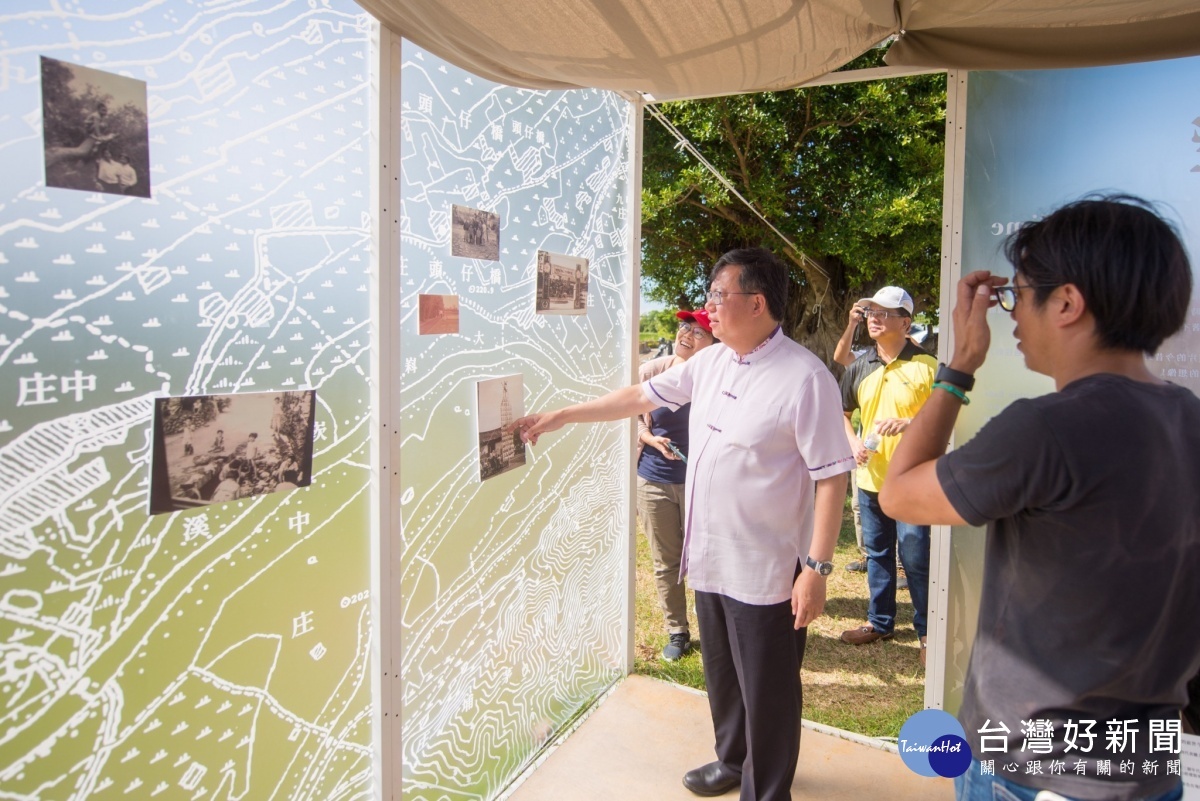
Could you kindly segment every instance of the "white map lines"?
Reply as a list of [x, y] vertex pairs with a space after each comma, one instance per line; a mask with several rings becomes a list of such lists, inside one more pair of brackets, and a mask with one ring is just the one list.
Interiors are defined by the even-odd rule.
[[[26, 21], [35, 3], [23, 0], [0, 11], [1, 101], [15, 113], [0, 119], [0, 148], [8, 159], [0, 183], [0, 683], [0, 794], [7, 798], [82, 798], [105, 793], [138, 797], [327, 799], [370, 792], [370, 615], [357, 597], [369, 583], [368, 322], [367, 275], [371, 262], [368, 19], [348, 0], [313, 6], [304, 0], [125, 3], [76, 2], [40, 12], [37, 26]], [[318, 389], [319, 454], [310, 489], [210, 506], [201, 511], [146, 517], [151, 397], [304, 384]], [[153, 197], [147, 200], [43, 187], [37, 73], [39, 53], [134, 76], [148, 85]], [[306, 631], [293, 637], [292, 619], [303, 609], [310, 617]]]
[[[624, 424], [578, 427], [527, 449], [527, 465], [480, 483], [472, 395], [477, 380], [520, 372], [526, 389], [525, 408], [532, 411], [599, 394], [625, 383], [629, 371], [625, 309], [629, 293], [627, 184], [629, 105], [604, 92], [533, 92], [496, 86], [456, 70], [405, 43], [402, 83], [402, 273], [404, 382], [401, 395], [404, 549], [402, 557], [405, 794], [414, 798], [490, 798], [537, 750], [550, 732], [620, 673], [627, 454]], [[538, 249], [590, 258], [593, 282], [586, 315], [568, 318], [536, 317], [534, 281]], [[498, 262], [451, 257], [449, 207], [462, 203], [500, 215], [500, 257]], [[416, 337], [416, 295], [430, 291], [460, 294], [460, 334]]]

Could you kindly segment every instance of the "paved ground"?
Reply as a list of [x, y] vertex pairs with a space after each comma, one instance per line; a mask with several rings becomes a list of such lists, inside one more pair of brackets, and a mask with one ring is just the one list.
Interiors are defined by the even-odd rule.
[[[706, 696], [698, 692], [641, 676], [629, 676], [608, 697], [601, 706], [514, 791], [509, 801], [693, 801], [697, 798], [680, 784], [683, 772], [712, 760], [712, 731]], [[948, 801], [954, 797], [950, 780], [923, 778], [909, 771], [896, 753], [807, 729], [803, 733], [799, 766], [793, 788], [794, 800], [848, 801], [883, 799], [890, 801]], [[737, 799], [733, 791], [721, 798]]]

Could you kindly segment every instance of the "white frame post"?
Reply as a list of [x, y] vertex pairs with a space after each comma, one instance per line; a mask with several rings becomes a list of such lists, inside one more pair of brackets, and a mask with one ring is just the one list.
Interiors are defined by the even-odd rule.
[[372, 191], [377, 246], [372, 277], [372, 297], [376, 305], [372, 329], [371, 402], [373, 411], [372, 464], [375, 469], [371, 527], [373, 552], [377, 555], [372, 564], [372, 611], [375, 639], [372, 682], [376, 700], [373, 727], [378, 750], [375, 772], [379, 799], [400, 799], [402, 783], [401, 641], [401, 498], [399, 408], [401, 385], [399, 311], [401, 268], [399, 253], [400, 181], [399, 151], [395, 148], [400, 130], [399, 88], [401, 60], [399, 36], [380, 23], [372, 63], [376, 105], [373, 132], [376, 144]]
[[[629, 247], [630, 271], [628, 307], [630, 311], [629, 322], [631, 330], [629, 380], [632, 385], [638, 383], [640, 360], [640, 273], [641, 207], [644, 101], [640, 96], [627, 97], [632, 107], [629, 136], [630, 148], [630, 173], [629, 188], [630, 196], [627, 206], [632, 217], [629, 227]], [[627, 474], [628, 490], [627, 583], [624, 668], [626, 676], [633, 672], [635, 656], [637, 527], [637, 513], [636, 494], [637, 489], [636, 458], [630, 458]], [[629, 453], [636, 453], [638, 429], [634, 421], [629, 421]]]
[[[941, 300], [938, 357], [940, 362], [947, 363], [953, 347], [951, 319], [957, 283], [961, 277], [962, 229], [967, 97], [967, 70], [950, 70], [947, 74], [947, 95], [943, 190], [943, 215], [942, 248], [939, 291]], [[928, 647], [925, 683], [925, 708], [943, 708], [945, 695], [946, 656], [950, 653], [948, 620], [952, 529], [946, 525], [932, 526], [929, 580], [928, 629]]]

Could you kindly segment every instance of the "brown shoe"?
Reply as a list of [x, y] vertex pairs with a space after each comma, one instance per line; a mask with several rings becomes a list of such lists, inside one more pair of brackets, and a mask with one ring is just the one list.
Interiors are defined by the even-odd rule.
[[927, 637], [919, 637], [919, 651], [920, 661], [923, 668], [926, 666], [927, 654]]
[[880, 640], [890, 639], [894, 636], [892, 632], [879, 632], [869, 625], [861, 627], [847, 630], [841, 634], [840, 639], [844, 642], [849, 644], [860, 645], [868, 644]]

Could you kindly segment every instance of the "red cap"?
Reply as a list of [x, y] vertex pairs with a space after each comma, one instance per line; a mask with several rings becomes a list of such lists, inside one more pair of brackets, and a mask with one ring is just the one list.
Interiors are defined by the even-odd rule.
[[711, 334], [712, 330], [707, 310], [702, 308], [698, 310], [692, 311], [681, 310], [676, 313], [677, 318], [684, 321], [693, 322]]

